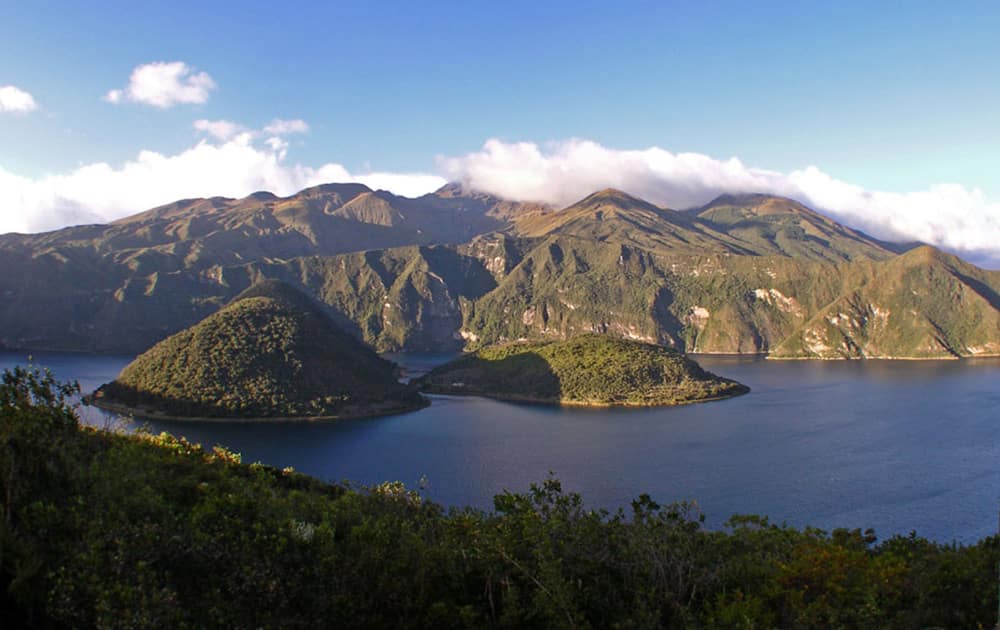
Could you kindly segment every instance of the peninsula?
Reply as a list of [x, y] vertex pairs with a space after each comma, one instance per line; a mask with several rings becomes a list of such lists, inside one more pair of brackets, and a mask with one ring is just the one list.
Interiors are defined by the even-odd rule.
[[488, 396], [499, 399], [550, 404], [589, 406], [666, 406], [720, 399], [747, 393], [749, 388], [737, 382], [714, 375], [683, 354], [665, 347], [598, 334], [585, 334], [562, 341], [516, 342], [487, 347], [434, 369], [415, 383], [421, 390], [432, 393]]

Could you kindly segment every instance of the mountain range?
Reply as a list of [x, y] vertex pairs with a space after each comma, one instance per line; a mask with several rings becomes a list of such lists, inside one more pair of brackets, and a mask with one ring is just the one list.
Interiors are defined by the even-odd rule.
[[80, 226], [42, 234], [0, 236], [0, 344], [10, 348], [136, 353], [213, 313], [259, 279], [281, 279], [310, 295], [339, 323], [379, 351], [455, 350], [515, 339], [559, 339], [596, 331], [702, 353], [761, 353], [784, 358], [934, 358], [1000, 355], [1000, 272], [984, 270], [928, 246], [889, 244], [840, 224], [795, 201], [768, 195], [724, 195], [701, 207], [680, 211], [660, 207], [617, 190], [601, 190], [564, 209], [507, 201], [453, 184], [413, 200], [356, 184], [326, 184], [284, 198], [261, 192], [242, 199], [211, 198], [179, 201], [106, 225]]

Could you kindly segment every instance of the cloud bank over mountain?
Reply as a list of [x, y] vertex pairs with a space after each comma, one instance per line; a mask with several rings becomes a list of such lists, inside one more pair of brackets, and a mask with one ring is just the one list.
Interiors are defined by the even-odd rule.
[[1000, 202], [988, 199], [982, 191], [955, 184], [939, 184], [923, 190], [904, 193], [873, 191], [836, 179], [813, 165], [787, 173], [749, 167], [736, 157], [724, 160], [697, 153], [673, 153], [658, 147], [636, 150], [611, 149], [589, 140], [573, 139], [540, 145], [532, 142], [512, 143], [490, 138], [479, 151], [455, 158], [439, 158], [441, 169], [448, 178], [461, 181], [471, 188], [517, 200], [542, 201], [559, 205], [569, 204], [598, 189], [615, 187], [663, 206], [682, 208], [698, 206], [723, 193], [768, 193], [794, 198], [842, 222], [883, 239], [895, 241], [923, 241], [963, 255], [983, 264], [1000, 265]]
[[988, 198], [982, 191], [955, 184], [942, 184], [907, 193], [874, 191], [834, 178], [813, 165], [787, 173], [750, 167], [737, 158], [718, 159], [699, 153], [674, 153], [658, 147], [635, 150], [613, 149], [588, 140], [573, 139], [544, 144], [488, 140], [480, 150], [456, 157], [438, 157], [439, 173], [351, 172], [341, 164], [304, 165], [290, 160], [286, 134], [302, 134], [310, 129], [305, 121], [277, 119], [257, 130], [226, 120], [197, 120], [192, 125], [206, 137], [174, 156], [146, 150], [123, 164], [93, 163], [62, 174], [27, 179], [0, 167], [0, 232], [36, 232], [82, 223], [106, 222], [181, 198], [217, 196], [241, 197], [261, 189], [284, 196], [319, 183], [357, 181], [404, 196], [419, 196], [455, 179], [471, 188], [510, 199], [567, 205], [600, 188], [615, 187], [663, 206], [684, 208], [702, 205], [721, 193], [763, 192], [795, 198], [845, 224], [890, 241], [924, 241], [989, 266], [1000, 267], [1000, 202]]
[[[287, 162], [287, 143], [279, 136], [269, 136], [259, 141], [256, 133], [227, 129], [217, 121], [204, 121], [203, 130], [210, 135], [229, 138], [218, 142], [203, 140], [174, 156], [146, 150], [118, 167], [103, 162], [82, 166], [68, 173], [32, 178], [17, 175], [0, 166], [0, 234], [10, 232], [39, 232], [72, 225], [107, 222], [182, 198], [222, 196], [241, 197], [259, 190], [267, 190], [279, 195], [290, 195], [306, 187], [328, 182], [361, 182], [374, 189], [384, 189], [412, 197], [437, 188], [447, 182], [439, 176], [426, 174], [367, 172], [354, 174], [340, 164], [328, 163], [315, 167]], [[297, 129], [285, 129], [290, 134]]]

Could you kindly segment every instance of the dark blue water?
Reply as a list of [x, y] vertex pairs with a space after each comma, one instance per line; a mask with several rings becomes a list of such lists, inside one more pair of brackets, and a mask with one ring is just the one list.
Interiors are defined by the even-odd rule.
[[[695, 499], [714, 527], [734, 513], [768, 514], [773, 520], [820, 527], [874, 527], [881, 537], [912, 531], [937, 540], [970, 542], [996, 531], [1000, 489], [1000, 360], [912, 362], [787, 362], [705, 357], [698, 360], [711, 370], [750, 385], [752, 393], [735, 399], [674, 408], [610, 410], [563, 409], [505, 403], [477, 398], [436, 397], [428, 409], [393, 417], [328, 423], [265, 424], [152, 422], [150, 429], [178, 433], [209, 446], [218, 442], [242, 453], [244, 460], [286, 466], [326, 479], [374, 483], [397, 479], [414, 488], [426, 476], [428, 498], [452, 505], [491, 506], [492, 496], [506, 489], [521, 491], [553, 471], [568, 489], [581, 492], [590, 506], [616, 508], [644, 491], [660, 502]], [[38, 353], [35, 358], [62, 379], [78, 379], [86, 391], [114, 377], [130, 358]], [[0, 368], [24, 361], [24, 355], [0, 354]], [[98, 410], [86, 409], [84, 419], [98, 424], [106, 420]], [[418, 370], [441, 358], [415, 357]]]

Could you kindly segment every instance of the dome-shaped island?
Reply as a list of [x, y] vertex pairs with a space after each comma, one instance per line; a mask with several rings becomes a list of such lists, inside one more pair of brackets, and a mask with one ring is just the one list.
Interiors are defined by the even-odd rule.
[[340, 328], [303, 293], [282, 282], [267, 280], [251, 286], [227, 306], [193, 326], [159, 342], [128, 365], [116, 380], [101, 387], [89, 398], [89, 402], [109, 410], [153, 418], [186, 419], [317, 419], [352, 418], [403, 412], [425, 406], [428, 402], [418, 393], [396, 380], [396, 368]]
[[487, 347], [434, 369], [414, 383], [424, 392], [443, 394], [476, 395], [508, 400], [552, 404], [594, 406], [651, 406], [674, 405], [720, 399], [747, 393], [749, 388], [739, 383], [710, 373], [680, 352], [661, 346], [597, 334], [585, 334], [562, 341], [516, 342]]

